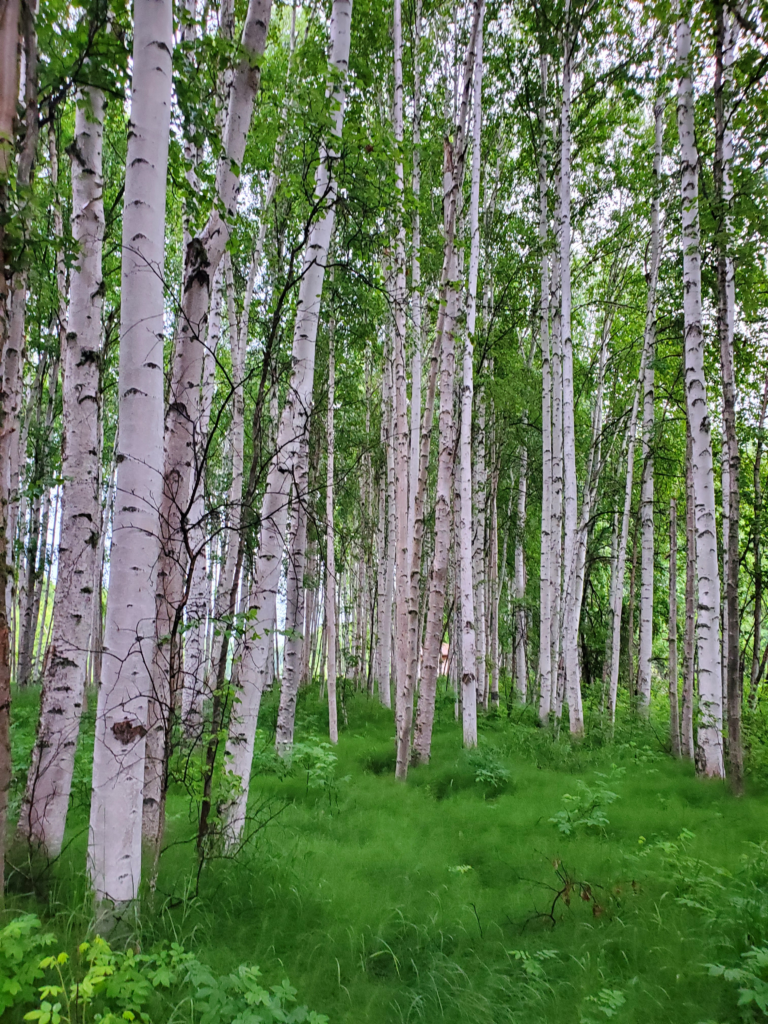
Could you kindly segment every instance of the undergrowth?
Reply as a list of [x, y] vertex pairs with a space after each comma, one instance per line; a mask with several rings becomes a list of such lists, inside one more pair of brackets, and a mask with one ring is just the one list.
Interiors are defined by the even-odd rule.
[[[736, 801], [722, 783], [695, 779], [692, 766], [669, 758], [663, 726], [644, 727], [627, 715], [610, 737], [595, 720], [585, 742], [572, 744], [565, 727], [555, 739], [530, 710], [511, 704], [481, 720], [479, 749], [464, 753], [449, 701], [436, 724], [431, 764], [411, 769], [406, 786], [395, 781], [391, 713], [347, 688], [348, 723], [335, 750], [326, 744], [327, 713], [313, 689], [300, 695], [296, 749], [289, 763], [273, 757], [268, 713], [259, 733], [251, 789], [252, 807], [280, 807], [235, 859], [212, 860], [198, 873], [193, 840], [195, 809], [181, 788], [169, 798], [167, 839], [156, 890], [143, 895], [141, 926], [122, 946], [158, 963], [176, 947], [221, 982], [259, 966], [258, 989], [269, 994], [288, 977], [300, 1004], [343, 1024], [476, 1024], [603, 1024], [702, 1024], [765, 1020], [768, 1015], [768, 858], [765, 794], [759, 771], [748, 776], [748, 794]], [[87, 801], [75, 800], [65, 854], [42, 877], [31, 868], [12, 877], [5, 922], [36, 913], [55, 940], [39, 957], [65, 953], [77, 965], [79, 944], [92, 941], [90, 905], [83, 876]], [[180, 971], [177, 989], [161, 992], [152, 1024], [195, 1019], [189, 1011], [167, 1010], [189, 998], [191, 981]], [[21, 781], [35, 715], [17, 715], [14, 737]], [[78, 757], [78, 778], [86, 776], [90, 754], [87, 734]], [[233, 1009], [218, 1017], [225, 1024], [239, 1019]], [[267, 713], [277, 697], [265, 698]]]

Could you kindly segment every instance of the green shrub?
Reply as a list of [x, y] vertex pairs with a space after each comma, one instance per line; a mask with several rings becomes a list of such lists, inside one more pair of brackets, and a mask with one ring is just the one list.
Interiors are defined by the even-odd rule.
[[296, 1004], [296, 991], [287, 980], [268, 989], [262, 983], [258, 967], [242, 964], [229, 974], [218, 974], [177, 943], [147, 954], [128, 949], [124, 951], [113, 950], [102, 937], [81, 944], [74, 960], [65, 952], [40, 958], [41, 949], [55, 941], [51, 934], [41, 934], [39, 920], [31, 914], [12, 921], [0, 931], [0, 1009], [26, 1010], [22, 1019], [40, 1024], [116, 1024], [120, 1020], [157, 1024], [180, 1019], [197, 1024], [327, 1024], [327, 1018]]

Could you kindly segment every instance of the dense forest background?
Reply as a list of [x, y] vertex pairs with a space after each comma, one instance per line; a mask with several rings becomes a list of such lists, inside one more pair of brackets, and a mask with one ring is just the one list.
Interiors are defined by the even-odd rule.
[[768, 250], [768, 10], [760, 3], [602, 1], [295, 0], [0, 1], [0, 600], [0, 1009], [25, 1020], [280, 1021], [754, 1021], [768, 1015], [768, 861], [764, 825], [768, 738], [765, 574]]

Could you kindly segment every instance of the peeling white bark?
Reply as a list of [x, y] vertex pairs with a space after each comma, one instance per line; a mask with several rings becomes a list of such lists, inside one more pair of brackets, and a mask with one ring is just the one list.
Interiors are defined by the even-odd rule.
[[102, 679], [97, 711], [89, 845], [89, 875], [98, 900], [123, 904], [136, 899], [141, 871], [141, 830], [147, 708], [151, 685], [150, 670], [154, 648], [156, 572], [160, 542], [159, 512], [163, 485], [163, 341], [164, 319], [163, 282], [166, 181], [171, 99], [172, 3], [168, 0], [135, 0], [132, 98], [126, 169], [121, 287], [121, 334], [119, 376], [119, 448]]
[[104, 96], [98, 89], [87, 88], [78, 96], [72, 161], [73, 237], [79, 248], [79, 257], [71, 276], [68, 319], [63, 356], [63, 388], [62, 513], [53, 614], [53, 645], [43, 683], [40, 718], [18, 831], [56, 857], [63, 841], [85, 685], [93, 611], [96, 559], [100, 534], [99, 455], [99, 387], [101, 344], [103, 205], [102, 154]]
[[685, 341], [685, 390], [692, 441], [692, 469], [695, 512], [698, 601], [697, 640], [700, 719], [698, 731], [697, 765], [703, 774], [716, 777], [724, 776], [722, 728], [722, 678], [720, 654], [720, 585], [717, 544], [713, 458], [710, 419], [704, 368], [704, 339], [701, 320], [701, 292], [700, 239], [698, 205], [698, 153], [695, 140], [693, 87], [689, 69], [691, 34], [687, 21], [681, 17], [676, 26], [677, 61], [679, 71], [677, 115], [681, 152], [682, 237], [683, 257]]
[[[643, 470], [640, 511], [641, 529], [641, 583], [638, 667], [638, 710], [644, 714], [648, 713], [651, 695], [651, 666], [653, 631], [654, 569], [654, 476], [653, 453], [654, 411], [654, 370], [656, 330], [656, 295], [661, 253], [660, 202], [657, 193], [651, 203], [651, 262], [649, 267], [644, 347], [645, 351], [642, 448]], [[654, 188], [658, 191], [661, 169], [664, 103], [660, 100], [654, 106], [655, 138], [653, 166]]]

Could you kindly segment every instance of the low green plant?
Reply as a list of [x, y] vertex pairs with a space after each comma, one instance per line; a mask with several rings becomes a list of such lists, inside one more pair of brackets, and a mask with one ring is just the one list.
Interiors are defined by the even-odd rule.
[[574, 794], [565, 793], [562, 799], [563, 808], [548, 820], [558, 828], [561, 834], [571, 836], [578, 831], [593, 831], [605, 836], [605, 829], [610, 823], [604, 809], [618, 799], [618, 794], [608, 788], [609, 780], [623, 774], [624, 769], [614, 768], [609, 775], [598, 773], [598, 781], [592, 786], [586, 784], [583, 780], [579, 780]]
[[738, 985], [738, 1007], [759, 1010], [763, 1017], [768, 1017], [768, 946], [752, 947], [742, 955], [742, 965], [729, 968], [719, 964], [707, 964], [711, 976], [723, 978], [727, 981]]
[[296, 1004], [296, 991], [287, 980], [269, 988], [264, 986], [258, 967], [242, 963], [232, 972], [219, 974], [176, 942], [149, 953], [114, 950], [101, 936], [80, 944], [75, 959], [65, 952], [40, 958], [40, 949], [53, 943], [53, 935], [41, 933], [40, 921], [31, 914], [12, 921], [0, 931], [0, 1010], [29, 1008], [22, 1019], [43, 1024], [107, 1024], [128, 1021], [156, 1024], [182, 1019], [193, 1024], [327, 1024], [327, 1017]]
[[476, 782], [494, 791], [500, 791], [507, 785], [511, 777], [511, 773], [500, 759], [496, 751], [491, 747], [482, 747], [473, 751], [468, 757], [470, 765], [474, 771], [474, 777]]
[[55, 941], [52, 933], [42, 933], [40, 920], [36, 915], [26, 914], [16, 918], [0, 930], [0, 1015], [6, 1010], [17, 1004], [31, 999], [35, 992], [35, 982], [44, 975], [39, 963], [41, 951]]
[[[615, 989], [602, 989], [595, 995], [588, 996], [585, 1001], [586, 1005], [585, 1010], [581, 1015], [581, 1024], [594, 1024], [598, 1020], [616, 1018], [625, 1004], [626, 999], [622, 991]], [[602, 1017], [594, 1017], [595, 1013], [602, 1014]]]
[[307, 791], [314, 790], [326, 793], [330, 801], [337, 797], [338, 783], [349, 781], [349, 776], [337, 780], [336, 771], [338, 760], [331, 744], [312, 736], [305, 741], [294, 743], [290, 756], [290, 764], [306, 772], [306, 783]]

